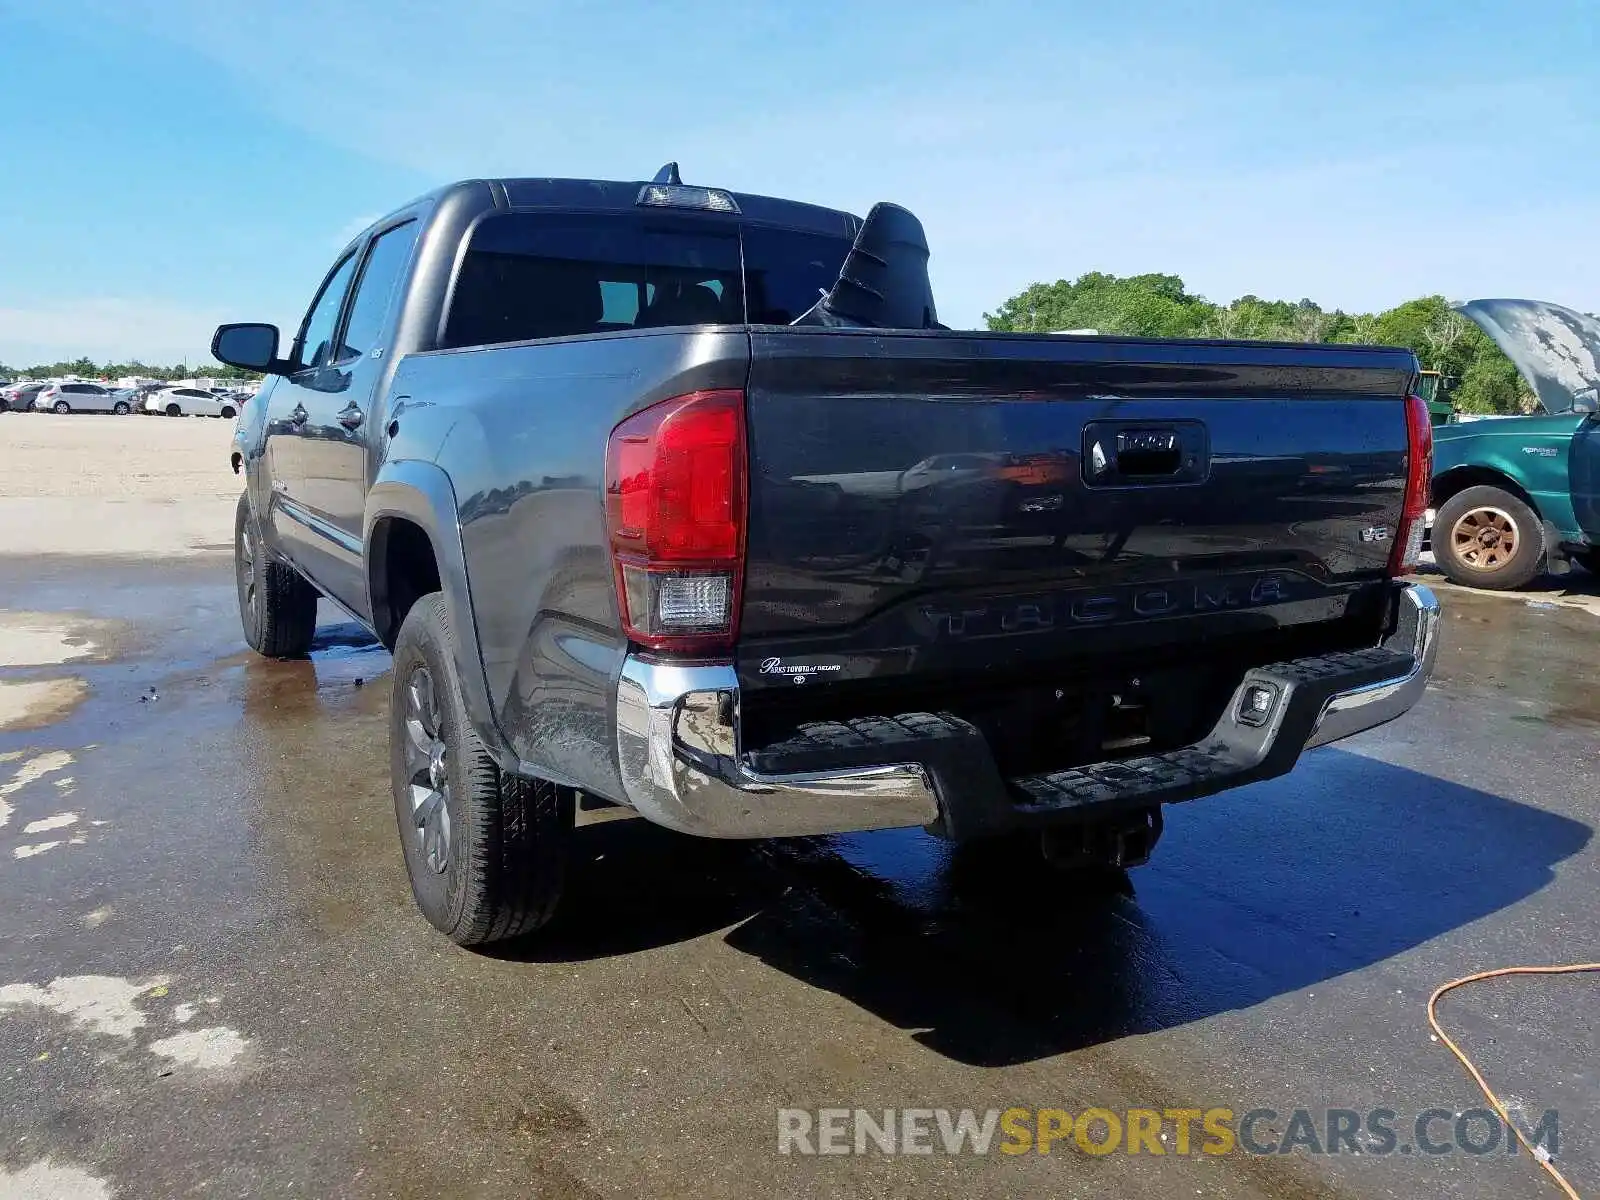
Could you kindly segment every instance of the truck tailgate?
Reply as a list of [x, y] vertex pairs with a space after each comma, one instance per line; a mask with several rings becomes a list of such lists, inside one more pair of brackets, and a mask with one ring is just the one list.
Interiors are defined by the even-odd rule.
[[754, 693], [809, 682], [814, 693], [891, 678], [897, 685], [958, 687], [1011, 673], [1090, 667], [1110, 654], [1171, 664], [1175, 645], [1195, 649], [1246, 635], [1258, 655], [1292, 643], [1296, 630], [1375, 621], [1404, 492], [1407, 438], [1404, 402], [1416, 365], [1409, 351], [1343, 346], [1176, 342], [1026, 335], [756, 328], [747, 391], [750, 456], [750, 516], [738, 662], [741, 685]]

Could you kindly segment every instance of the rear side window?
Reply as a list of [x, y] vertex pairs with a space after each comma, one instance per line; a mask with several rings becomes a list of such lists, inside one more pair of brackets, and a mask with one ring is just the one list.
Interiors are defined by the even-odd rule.
[[573, 214], [527, 212], [489, 217], [475, 229], [455, 284], [443, 345], [457, 347], [661, 326], [787, 322], [804, 312], [835, 279], [849, 246], [848, 240], [776, 229], [751, 229], [732, 222], [699, 220], [663, 213]]

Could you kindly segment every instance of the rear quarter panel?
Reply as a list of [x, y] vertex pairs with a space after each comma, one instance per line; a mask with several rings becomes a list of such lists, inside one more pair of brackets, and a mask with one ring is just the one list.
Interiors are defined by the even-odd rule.
[[749, 337], [743, 330], [710, 328], [602, 335], [410, 356], [396, 370], [391, 411], [417, 453], [431, 456], [450, 477], [490, 704], [504, 742], [528, 767], [615, 800], [623, 795], [616, 774], [610, 697], [628, 644], [621, 630], [604, 527], [603, 478], [607, 438], [619, 420], [661, 399], [699, 389], [743, 386], [747, 372]]

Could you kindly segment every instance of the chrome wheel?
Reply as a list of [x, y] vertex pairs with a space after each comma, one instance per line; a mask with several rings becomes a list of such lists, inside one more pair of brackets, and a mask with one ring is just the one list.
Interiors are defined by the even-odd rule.
[[1499, 508], [1484, 506], [1468, 511], [1457, 520], [1450, 532], [1451, 545], [1458, 559], [1472, 569], [1487, 572], [1500, 570], [1516, 555], [1521, 539], [1520, 530], [1511, 515]]
[[435, 873], [443, 873], [449, 865], [451, 826], [447, 747], [442, 735], [439, 707], [431, 674], [425, 666], [417, 666], [411, 675], [405, 688], [405, 759], [413, 826], [428, 867]]

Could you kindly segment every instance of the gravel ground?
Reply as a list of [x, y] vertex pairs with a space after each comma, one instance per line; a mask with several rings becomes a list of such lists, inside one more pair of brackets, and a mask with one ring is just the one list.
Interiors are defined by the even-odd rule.
[[0, 553], [30, 555], [109, 555], [174, 557], [231, 548], [233, 506], [242, 487], [227, 463], [233, 422], [203, 417], [170, 418], [0, 413]]

